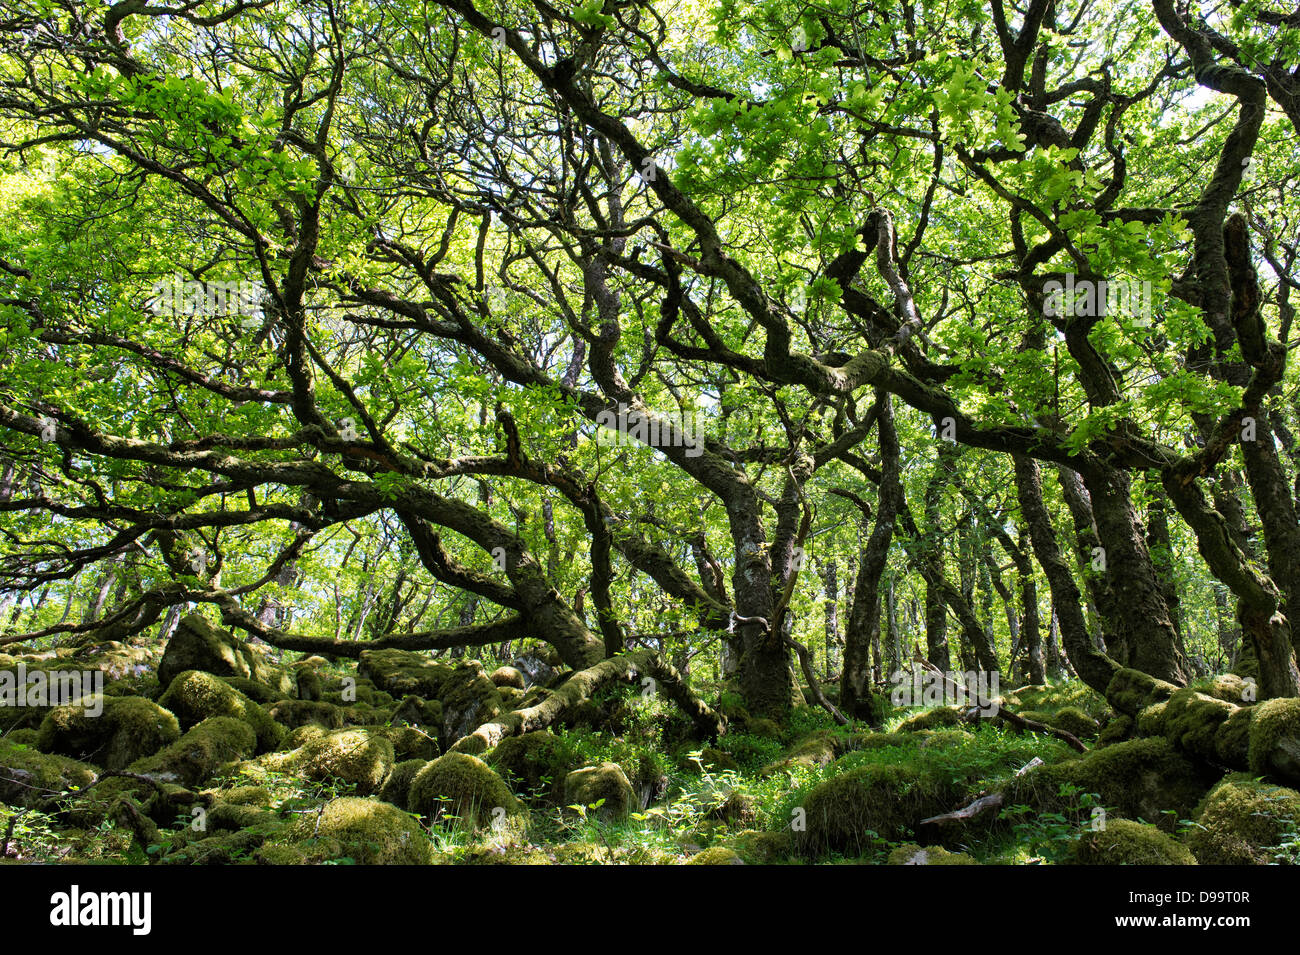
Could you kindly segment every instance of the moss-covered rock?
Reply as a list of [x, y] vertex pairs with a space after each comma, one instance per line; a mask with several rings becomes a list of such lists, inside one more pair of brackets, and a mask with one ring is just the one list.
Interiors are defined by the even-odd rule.
[[907, 718], [895, 728], [897, 732], [905, 732], [956, 726], [962, 722], [962, 715], [960, 710], [952, 707], [937, 707]]
[[444, 748], [449, 748], [457, 741], [501, 713], [505, 705], [495, 685], [487, 675], [478, 661], [464, 661], [445, 680], [439, 699], [442, 705], [442, 730], [441, 741]]
[[1195, 865], [1198, 861], [1186, 847], [1153, 825], [1139, 823], [1126, 819], [1110, 819], [1104, 829], [1087, 831], [1072, 845], [1068, 861], [1071, 865]]
[[1165, 705], [1164, 718], [1164, 729], [1166, 737], [1178, 748], [1207, 760], [1216, 759], [1216, 736], [1221, 726], [1238, 707], [1231, 703], [1186, 688], [1176, 691]]
[[130, 772], [153, 777], [161, 781], [175, 782], [190, 788], [209, 778], [222, 767], [253, 755], [257, 743], [255, 731], [245, 721], [223, 716], [216, 716], [204, 720], [189, 730], [176, 741], [157, 753], [131, 764], [128, 768]]
[[426, 733], [414, 727], [401, 725], [380, 725], [361, 727], [372, 733], [382, 735], [392, 743], [396, 760], [400, 761], [416, 759], [427, 762], [440, 756], [437, 742]]
[[1106, 689], [1106, 699], [1118, 712], [1135, 716], [1148, 706], [1168, 700], [1178, 688], [1172, 684], [1157, 679], [1136, 669], [1122, 668], [1115, 673]]
[[56, 753], [99, 765], [108, 770], [120, 770], [140, 758], [152, 755], [181, 736], [181, 729], [175, 716], [154, 702], [140, 697], [113, 697], [103, 696], [102, 711], [97, 715], [78, 703], [53, 709], [44, 717], [39, 732], [39, 748], [48, 753]]
[[338, 729], [344, 727], [344, 712], [340, 707], [328, 702], [311, 700], [297, 700], [288, 699], [271, 704], [268, 709], [268, 713], [273, 720], [292, 730], [305, 725], [314, 725], [327, 729]]
[[631, 783], [623, 769], [617, 763], [605, 762], [598, 765], [580, 768], [565, 776], [563, 786], [565, 805], [579, 805], [590, 808], [596, 804], [601, 803], [593, 812], [603, 818], [612, 819], [622, 819], [627, 817], [633, 805], [635, 794]]
[[451, 667], [433, 660], [424, 654], [394, 649], [363, 650], [359, 657], [357, 676], [372, 680], [375, 686], [397, 698], [412, 694], [428, 699], [440, 697], [443, 684], [453, 671]]
[[312, 657], [305, 661], [301, 661], [294, 667], [296, 678], [297, 694], [299, 699], [309, 701], [320, 701], [324, 692], [324, 681], [320, 668], [312, 661], [320, 661], [321, 665], [325, 662], [317, 657]]
[[393, 720], [426, 729], [430, 733], [440, 732], [442, 723], [442, 706], [439, 700], [426, 700], [419, 696], [411, 694], [404, 697], [393, 713]]
[[966, 853], [952, 852], [938, 846], [922, 847], [913, 843], [906, 843], [893, 850], [887, 860], [887, 865], [979, 865], [977, 861]]
[[358, 794], [365, 795], [377, 793], [396, 762], [393, 745], [385, 734], [364, 728], [345, 728], [309, 740], [293, 755], [292, 764], [309, 779], [317, 781], [338, 781], [352, 785]]
[[558, 799], [563, 792], [563, 779], [582, 762], [573, 748], [560, 737], [548, 731], [542, 730], [505, 738], [486, 756], [486, 761], [502, 774], [511, 784], [515, 792], [526, 794], [538, 794]]
[[296, 691], [293, 681], [284, 670], [269, 662], [259, 650], [214, 626], [199, 614], [189, 614], [181, 620], [165, 648], [158, 670], [159, 684], [165, 691], [176, 676], [187, 671], [196, 670], [220, 676], [240, 677], [255, 680], [288, 696]]
[[1132, 735], [1136, 727], [1135, 719], [1127, 714], [1119, 714], [1108, 721], [1100, 733], [1097, 742], [1097, 747], [1103, 747], [1129, 739]]
[[1300, 697], [1268, 700], [1255, 706], [1249, 732], [1249, 766], [1252, 773], [1273, 775], [1284, 781], [1300, 784]]
[[1145, 707], [1139, 711], [1136, 717], [1136, 727], [1137, 733], [1143, 736], [1165, 736], [1167, 701], [1162, 701]]
[[331, 800], [317, 812], [301, 814], [284, 835], [283, 840], [295, 851], [285, 852], [282, 848], [261, 854], [262, 861], [278, 864], [315, 864], [347, 858], [364, 865], [427, 865], [433, 857], [430, 841], [417, 820], [409, 814], [384, 801], [351, 797]]
[[259, 681], [240, 677], [221, 677], [225, 683], [255, 702], [263, 705], [267, 705], [291, 699], [288, 695]]
[[408, 794], [408, 808], [435, 822], [453, 819], [461, 826], [474, 829], [489, 825], [504, 815], [509, 816], [522, 813], [524, 809], [498, 774], [477, 757], [452, 752], [427, 763], [413, 779]]
[[1195, 817], [1197, 825], [1188, 832], [1185, 842], [1202, 865], [1267, 865], [1277, 861], [1270, 849], [1300, 831], [1300, 793], [1292, 789], [1271, 785], [1240, 772], [1225, 778], [1206, 797]]
[[799, 836], [800, 849], [806, 854], [814, 855], [833, 850], [856, 856], [875, 846], [880, 840], [897, 842], [906, 838], [921, 819], [947, 811], [959, 793], [953, 784], [943, 776], [929, 776], [908, 765], [866, 765], [834, 776], [816, 786], [804, 799], [805, 829]]
[[231, 828], [230, 830], [198, 838], [193, 838], [164, 855], [157, 861], [164, 865], [230, 865], [247, 861], [267, 837], [267, 833], [258, 828]]
[[0, 802], [18, 807], [50, 808], [70, 789], [84, 789], [96, 780], [98, 773], [95, 767], [64, 756], [43, 753], [31, 747], [0, 738]]
[[1255, 712], [1254, 705], [1236, 709], [1219, 727], [1215, 735], [1214, 751], [1218, 762], [1226, 766], [1244, 767], [1249, 765], [1249, 744], [1250, 728]]
[[727, 844], [748, 864], [771, 864], [791, 857], [794, 850], [794, 846], [789, 829], [776, 832], [753, 830], [745, 830], [728, 837]]
[[522, 691], [526, 689], [527, 685], [523, 672], [512, 666], [503, 666], [493, 670], [489, 677], [496, 687], [511, 687]]
[[380, 790], [379, 797], [383, 800], [403, 809], [408, 809], [408, 796], [411, 783], [419, 772], [429, 761], [420, 759], [411, 759], [399, 762], [395, 765]]
[[733, 850], [724, 846], [716, 846], [704, 850], [692, 856], [688, 861], [687, 865], [745, 865], [743, 859]]
[[1162, 737], [1144, 737], [1093, 750], [1083, 757], [1040, 766], [1013, 779], [1008, 788], [1007, 805], [1025, 804], [1044, 811], [1065, 811], [1076, 807], [1077, 797], [1061, 796], [1061, 786], [1068, 784], [1080, 792], [1097, 794], [1103, 806], [1117, 809], [1125, 817], [1157, 821], [1162, 828], [1172, 828], [1175, 823], [1164, 811], [1173, 810], [1177, 818], [1188, 818], [1212, 781], [1201, 769]]
[[258, 752], [270, 752], [278, 746], [284, 735], [284, 730], [263, 708], [216, 676], [202, 671], [190, 670], [175, 675], [159, 701], [159, 705], [173, 712], [183, 728], [187, 728], [213, 716], [223, 716], [241, 720], [253, 728], [257, 738]]
[[754, 736], [780, 741], [783, 735], [779, 725], [774, 720], [767, 718], [751, 718], [745, 724], [744, 728], [747, 733]]
[[788, 772], [800, 769], [812, 769], [831, 764], [839, 754], [837, 750], [837, 739], [833, 734], [824, 732], [811, 735], [793, 747], [789, 753], [760, 769], [760, 775], [766, 777], [782, 772]]
[[709, 817], [723, 821], [733, 828], [745, 830], [750, 830], [757, 824], [759, 805], [758, 800], [752, 795], [738, 791], [732, 791], [721, 804], [709, 812]]
[[1072, 706], [1068, 706], [1060, 709], [1048, 717], [1045, 721], [1049, 726], [1069, 733], [1081, 739], [1086, 739], [1098, 735], [1100, 728], [1099, 723], [1080, 708]]

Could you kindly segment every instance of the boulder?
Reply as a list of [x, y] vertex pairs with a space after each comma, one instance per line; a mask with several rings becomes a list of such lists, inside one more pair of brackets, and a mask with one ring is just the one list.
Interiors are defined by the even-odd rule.
[[375, 686], [397, 698], [412, 694], [427, 698], [439, 698], [443, 683], [452, 672], [452, 668], [419, 653], [393, 649], [365, 650], [360, 653], [357, 675], [371, 681]]
[[614, 762], [605, 762], [598, 765], [581, 768], [565, 775], [563, 787], [565, 805], [579, 805], [605, 819], [625, 819], [630, 812], [636, 795], [630, 781], [621, 767]]
[[1278, 860], [1274, 849], [1287, 839], [1295, 839], [1300, 829], [1300, 793], [1293, 789], [1272, 785], [1242, 773], [1228, 776], [1207, 795], [1195, 818], [1197, 823], [1187, 834], [1186, 843], [1202, 865], [1274, 865]]
[[308, 778], [317, 781], [339, 781], [356, 786], [356, 792], [365, 795], [377, 793], [396, 762], [393, 745], [385, 735], [366, 728], [347, 728], [333, 731], [308, 741], [291, 756], [290, 763]]
[[386, 802], [370, 799], [345, 797], [332, 800], [316, 812], [301, 814], [282, 836], [276, 838], [274, 848], [265, 847], [259, 853], [259, 861], [276, 864], [311, 864], [348, 859], [359, 865], [426, 865], [432, 863], [433, 853], [429, 838], [414, 817]]
[[46, 715], [40, 727], [38, 745], [43, 752], [60, 754], [96, 764], [108, 770], [121, 770], [138, 759], [152, 755], [181, 736], [181, 729], [176, 717], [162, 706], [141, 697], [115, 697], [103, 696], [102, 713], [92, 717], [85, 707], [75, 704], [55, 708]]
[[257, 681], [276, 691], [289, 695], [296, 691], [293, 680], [281, 669], [268, 662], [260, 651], [215, 626], [198, 614], [189, 614], [181, 620], [167, 644], [158, 668], [160, 686], [165, 690], [176, 676], [185, 671], [196, 670], [220, 676], [240, 677]]
[[157, 703], [174, 713], [182, 728], [188, 728], [214, 716], [230, 717], [246, 723], [255, 731], [259, 753], [275, 750], [286, 732], [263, 708], [216, 676], [200, 670], [188, 670], [176, 675]]
[[425, 765], [413, 778], [408, 793], [408, 809], [436, 822], [453, 821], [461, 827], [476, 829], [492, 824], [505, 817], [522, 813], [523, 808], [502, 779], [483, 760], [461, 753], [448, 753]]
[[1066, 864], [1087, 865], [1139, 865], [1156, 866], [1197, 864], [1197, 860], [1188, 848], [1154, 826], [1125, 819], [1110, 819], [1102, 829], [1086, 831], [1072, 846]]

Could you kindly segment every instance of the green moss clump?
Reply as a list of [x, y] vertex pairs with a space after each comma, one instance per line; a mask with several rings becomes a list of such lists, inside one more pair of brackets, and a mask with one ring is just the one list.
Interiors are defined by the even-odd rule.
[[947, 707], [936, 707], [908, 718], [896, 727], [896, 732], [907, 732], [925, 729], [934, 729], [957, 726], [962, 722], [961, 712], [955, 708]]
[[39, 730], [32, 728], [25, 728], [11, 731], [4, 735], [4, 740], [13, 745], [18, 745], [36, 747], [39, 740]]
[[214, 716], [230, 717], [245, 722], [253, 729], [257, 739], [258, 752], [270, 752], [278, 746], [284, 735], [284, 728], [274, 721], [262, 707], [214, 675], [196, 669], [177, 674], [159, 700], [159, 704], [174, 713], [182, 726], [187, 728]]
[[774, 720], [766, 718], [752, 718], [745, 723], [745, 731], [750, 735], [778, 741], [782, 739], [782, 733], [780, 727]]
[[1164, 736], [1166, 728], [1166, 718], [1167, 700], [1147, 706], [1140, 710], [1136, 717], [1136, 726], [1138, 734], [1145, 736]]
[[785, 756], [768, 764], [760, 771], [760, 775], [766, 777], [781, 772], [788, 772], [800, 769], [812, 769], [828, 765], [840, 754], [836, 743], [843, 739], [829, 732], [821, 732], [810, 736], [799, 743]]
[[252, 679], [287, 695], [295, 691], [293, 680], [281, 669], [270, 664], [257, 649], [214, 626], [199, 614], [189, 614], [181, 620], [165, 648], [158, 670], [159, 685], [165, 690], [176, 676], [186, 671], [196, 670], [220, 676], [228, 676]]
[[[433, 855], [430, 841], [417, 820], [409, 814], [383, 801], [343, 796], [329, 802], [317, 813], [302, 813], [284, 836], [302, 856], [302, 865], [346, 858], [363, 865], [425, 865], [431, 863]], [[282, 861], [287, 857], [281, 853], [274, 853], [269, 860]]]
[[1250, 684], [1241, 676], [1234, 674], [1223, 674], [1214, 677], [1201, 691], [1220, 700], [1240, 706], [1255, 702], [1255, 696], [1257, 689]]
[[428, 761], [420, 759], [409, 759], [396, 764], [386, 779], [379, 793], [381, 799], [403, 809], [408, 809], [408, 796], [411, 782]]
[[1081, 739], [1093, 737], [1099, 733], [1100, 727], [1098, 722], [1078, 707], [1068, 706], [1057, 710], [1055, 714], [1050, 715], [1045, 721], [1049, 726], [1069, 733]]
[[739, 855], [731, 849], [723, 846], [716, 846], [704, 850], [692, 856], [686, 864], [691, 865], [741, 865], [745, 864]]
[[887, 865], [980, 865], [977, 861], [966, 853], [951, 852], [939, 846], [923, 847], [913, 843], [906, 843], [893, 850], [888, 857]]
[[1134, 718], [1126, 714], [1119, 714], [1110, 720], [1101, 731], [1097, 743], [1098, 747], [1108, 746], [1129, 739], [1136, 726]]
[[1122, 668], [1115, 673], [1106, 689], [1106, 700], [1119, 712], [1134, 716], [1146, 707], [1167, 700], [1179, 688], [1171, 684], [1157, 679], [1141, 671], [1130, 668]]
[[447, 753], [424, 766], [413, 779], [408, 794], [408, 808], [436, 822], [453, 816], [462, 826], [474, 829], [490, 824], [500, 815], [493, 810], [504, 809], [507, 816], [523, 813], [522, 807], [500, 776], [479, 758], [460, 753]]
[[526, 682], [523, 672], [512, 666], [502, 666], [493, 671], [489, 677], [496, 687], [511, 687], [521, 691], [526, 690]]
[[1266, 701], [1255, 706], [1249, 732], [1249, 769], [1257, 775], [1272, 774], [1288, 781], [1300, 782], [1300, 698], [1280, 698]]
[[751, 830], [757, 824], [759, 804], [754, 796], [738, 791], [732, 791], [722, 803], [708, 813], [710, 818], [721, 820], [733, 828]]
[[1068, 864], [1088, 865], [1197, 865], [1197, 859], [1188, 848], [1154, 826], [1125, 819], [1110, 819], [1103, 830], [1085, 832], [1071, 848]]
[[1169, 740], [1182, 749], [1203, 758], [1212, 760], [1216, 758], [1216, 735], [1221, 726], [1237, 708], [1232, 704], [1186, 687], [1174, 693], [1165, 706], [1165, 734]]
[[562, 780], [574, 769], [580, 765], [581, 759], [573, 747], [562, 738], [548, 731], [540, 730], [503, 739], [486, 757], [486, 761], [505, 776], [513, 785], [515, 791], [525, 793], [545, 793], [558, 798], [562, 793]]
[[1267, 865], [1277, 861], [1269, 848], [1279, 845], [1285, 837], [1300, 828], [1300, 793], [1292, 789], [1270, 785], [1243, 773], [1229, 775], [1208, 794], [1195, 817], [1198, 824], [1186, 837], [1187, 844], [1202, 865]]
[[227, 676], [221, 678], [223, 682], [255, 702], [261, 704], [272, 704], [284, 700], [291, 699], [287, 694], [258, 681], [245, 678]]
[[634, 805], [635, 795], [630, 781], [621, 767], [615, 762], [603, 762], [598, 765], [581, 768], [565, 775], [563, 787], [565, 805], [579, 805], [589, 808], [600, 802], [599, 807], [593, 811], [604, 819], [625, 819]]
[[256, 746], [256, 733], [247, 723], [230, 717], [216, 716], [204, 720], [192, 728], [177, 740], [156, 754], [131, 764], [127, 771], [178, 783], [191, 788], [211, 776], [222, 766], [251, 756]]
[[417, 695], [406, 695], [395, 709], [393, 715], [394, 721], [424, 728], [431, 733], [439, 732], [442, 722], [442, 707], [439, 700], [426, 701]]
[[269, 707], [268, 712], [272, 719], [288, 728], [293, 729], [306, 725], [313, 725], [328, 729], [338, 729], [344, 727], [344, 711], [328, 701], [301, 700], [285, 700], [274, 703]]
[[940, 775], [929, 776], [908, 765], [876, 764], [849, 770], [820, 783], [804, 799], [805, 829], [799, 836], [800, 849], [807, 855], [817, 855], [827, 851], [838, 851], [856, 857], [882, 841], [898, 842], [905, 838], [921, 819], [947, 811], [959, 794], [955, 786]]
[[1214, 750], [1217, 760], [1224, 765], [1240, 767], [1249, 765], [1249, 745], [1250, 729], [1255, 713], [1255, 706], [1246, 706], [1235, 710], [1219, 727], [1215, 735]]
[[794, 845], [789, 829], [777, 832], [753, 830], [744, 830], [729, 837], [727, 843], [747, 864], [770, 864], [792, 857]]
[[359, 656], [357, 675], [370, 680], [377, 687], [397, 698], [413, 693], [427, 699], [440, 697], [443, 684], [452, 672], [452, 668], [434, 661], [424, 654], [394, 649], [364, 650]]
[[49, 808], [63, 794], [74, 787], [83, 789], [95, 781], [98, 774], [95, 767], [64, 756], [47, 754], [25, 745], [18, 745], [0, 738], [0, 801], [8, 805], [20, 807]]
[[1074, 808], [1073, 799], [1060, 795], [1062, 785], [1069, 784], [1078, 791], [1099, 794], [1103, 806], [1117, 808], [1124, 817], [1158, 820], [1161, 827], [1172, 829], [1174, 823], [1163, 810], [1174, 810], [1178, 818], [1188, 818], [1210, 784], [1198, 767], [1161, 737], [1144, 737], [1093, 750], [1083, 757], [1041, 766], [1014, 778], [1010, 783], [1007, 805], [1028, 805], [1044, 811], [1063, 811]]
[[386, 736], [368, 729], [353, 728], [336, 730], [307, 741], [292, 758], [292, 764], [308, 778], [317, 781], [337, 780], [353, 785], [358, 793], [365, 795], [377, 793], [395, 764], [395, 755], [393, 745]]
[[41, 750], [93, 762], [109, 770], [120, 770], [140, 758], [151, 755], [180, 737], [181, 729], [174, 715], [152, 701], [139, 697], [113, 697], [103, 696], [101, 713], [92, 717], [80, 702], [58, 707], [48, 712], [40, 726], [38, 745]]
[[313, 665], [302, 663], [295, 666], [298, 698], [305, 701], [319, 701], [324, 693], [324, 681], [319, 670]]

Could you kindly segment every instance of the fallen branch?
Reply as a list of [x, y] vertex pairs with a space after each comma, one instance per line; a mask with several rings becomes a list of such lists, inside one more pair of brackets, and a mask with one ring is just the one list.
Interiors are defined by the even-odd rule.
[[1003, 704], [981, 699], [978, 694], [970, 693], [968, 688], [952, 680], [940, 669], [928, 661], [919, 658], [914, 661], [927, 671], [937, 674], [949, 685], [973, 697], [975, 702], [974, 709], [985, 712], [991, 711], [993, 715], [1010, 723], [1020, 729], [1044, 733], [1060, 739], [1081, 754], [1089, 752], [1088, 747], [1072, 734], [1036, 721], [1026, 719], [1006, 709]]

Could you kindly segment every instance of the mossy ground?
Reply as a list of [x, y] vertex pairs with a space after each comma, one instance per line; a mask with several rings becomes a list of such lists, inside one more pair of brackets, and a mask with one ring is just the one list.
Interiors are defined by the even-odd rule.
[[[460, 661], [453, 667], [420, 654], [381, 650], [362, 663], [259, 658], [258, 677], [172, 668], [165, 691], [150, 673], [129, 672], [108, 695], [111, 718], [89, 726], [65, 713], [42, 712], [35, 722], [13, 721], [0, 742], [0, 830], [18, 815], [7, 855], [11, 860], [191, 864], [1023, 864], [1294, 863], [1300, 850], [1300, 796], [1266, 777], [1285, 758], [1297, 715], [1291, 702], [1233, 711], [1241, 682], [1227, 676], [1176, 693], [1129, 675], [1119, 698], [1139, 705], [1139, 715], [1116, 714], [1101, 696], [1075, 683], [1020, 687], [1002, 695], [1005, 706], [1085, 740], [1091, 751], [1082, 756], [1047, 733], [1020, 733], [999, 719], [970, 719], [958, 709], [906, 709], [886, 714], [883, 730], [838, 726], [818, 707], [797, 707], [782, 723], [751, 717], [734, 693], [715, 693], [711, 699], [730, 720], [727, 734], [701, 743], [673, 705], [630, 688], [610, 688], [555, 727], [507, 739], [478, 758], [444, 751], [446, 742], [498, 704], [543, 695], [511, 668]], [[921, 824], [994, 791], [1006, 795], [1003, 806], [962, 825]], [[1199, 754], [1250, 750], [1257, 770], [1223, 780]], [[151, 779], [96, 779], [107, 770], [122, 768]], [[140, 810], [134, 830], [124, 800]]]

